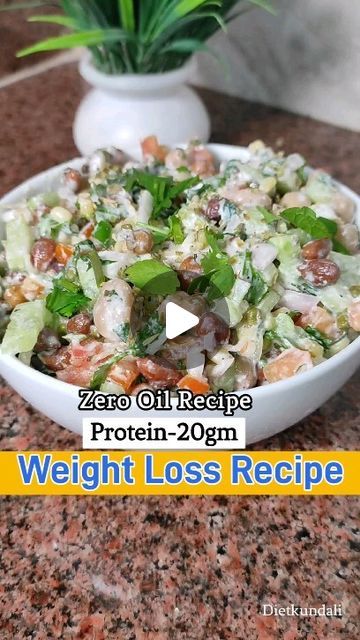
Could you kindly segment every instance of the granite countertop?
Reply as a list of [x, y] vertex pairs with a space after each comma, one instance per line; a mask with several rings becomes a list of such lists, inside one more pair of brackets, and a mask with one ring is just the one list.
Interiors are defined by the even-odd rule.
[[[356, 591], [359, 551], [357, 498], [333, 497], [254, 497], [137, 497], [109, 498], [89, 497], [3, 498], [0, 502], [0, 618], [1, 640], [53, 639], [120, 640], [297, 640], [338, 639], [355, 640], [358, 601]], [[1, 139], [0, 144], [0, 190], [2, 194], [31, 175], [77, 154], [70, 135], [74, 111], [85, 89], [73, 65], [65, 65], [0, 90]], [[325, 167], [354, 189], [360, 191], [356, 151], [360, 135], [289, 113], [203, 90], [201, 92], [212, 117], [213, 141], [245, 145], [257, 137], [278, 148], [303, 153], [313, 165]], [[356, 449], [359, 441], [359, 373], [340, 392], [306, 420], [278, 436], [252, 447], [256, 449]], [[2, 449], [81, 449], [81, 440], [37, 413], [4, 383], [0, 390], [0, 443]], [[304, 606], [343, 603], [345, 614], [342, 619], [260, 617], [259, 604], [271, 602], [284, 606], [292, 603]]]

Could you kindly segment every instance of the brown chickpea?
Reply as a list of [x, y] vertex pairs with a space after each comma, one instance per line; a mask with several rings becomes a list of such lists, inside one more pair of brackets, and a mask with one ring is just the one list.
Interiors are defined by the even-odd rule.
[[207, 206], [204, 212], [204, 214], [207, 218], [211, 220], [218, 221], [220, 218], [220, 206], [221, 202], [220, 198], [216, 197], [213, 197], [208, 201]]
[[58, 336], [56, 332], [50, 328], [45, 328], [40, 331], [34, 350], [37, 353], [45, 351], [51, 351], [57, 349], [59, 349], [61, 345]]
[[67, 323], [67, 333], [83, 334], [88, 335], [90, 332], [92, 322], [90, 316], [84, 313], [79, 313], [71, 318]]
[[305, 244], [302, 248], [301, 252], [303, 257], [307, 260], [319, 259], [326, 258], [330, 252], [332, 247], [332, 243], [330, 239], [323, 238], [311, 241]]
[[53, 371], [59, 371], [65, 369], [70, 363], [70, 352], [68, 347], [62, 347], [53, 353], [47, 354], [42, 354], [41, 359], [48, 368]]
[[65, 169], [64, 174], [63, 180], [65, 185], [70, 188], [73, 193], [77, 193], [86, 187], [86, 179], [82, 176], [80, 172], [71, 168], [67, 168], [69, 169]]
[[45, 272], [54, 258], [55, 254], [56, 245], [55, 241], [48, 238], [41, 238], [35, 242], [32, 248], [31, 253], [31, 257], [32, 263], [37, 270], [40, 271]]
[[21, 285], [20, 284], [22, 293], [26, 300], [31, 301], [39, 298], [43, 295], [44, 291], [44, 286], [34, 280], [30, 277], [26, 276]]
[[17, 305], [22, 303], [26, 301], [26, 299], [23, 294], [22, 290], [21, 285], [13, 285], [6, 289], [4, 293], [4, 300], [11, 308], [15, 308]]
[[212, 312], [205, 312], [201, 317], [198, 324], [195, 329], [197, 336], [206, 338], [208, 336], [213, 337], [216, 345], [224, 344], [228, 340], [230, 331], [228, 325], [221, 317], [216, 314]]
[[153, 240], [151, 234], [144, 230], [134, 230], [134, 243], [133, 250], [135, 254], [140, 255], [150, 253], [153, 247]]
[[140, 374], [144, 376], [155, 388], [162, 388], [173, 387], [182, 378], [182, 373], [177, 369], [173, 363], [166, 359], [158, 356], [149, 356], [137, 359], [137, 366]]
[[318, 287], [322, 287], [336, 283], [340, 276], [340, 270], [337, 264], [331, 260], [323, 259], [316, 259], [314, 260], [308, 260], [298, 267], [299, 272], [304, 279]]
[[190, 256], [182, 261], [179, 267], [178, 274], [182, 289], [187, 290], [193, 280], [197, 277], [202, 273], [202, 269], [199, 263], [195, 259], [194, 257]]

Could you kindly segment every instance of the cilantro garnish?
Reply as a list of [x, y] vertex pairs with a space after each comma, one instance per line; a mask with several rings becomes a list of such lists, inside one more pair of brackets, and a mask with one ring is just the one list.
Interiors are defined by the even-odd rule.
[[173, 240], [175, 244], [182, 244], [185, 238], [183, 227], [181, 222], [177, 215], [175, 214], [168, 218], [169, 226], [169, 237]]
[[251, 252], [247, 250], [245, 257], [243, 272], [244, 277], [249, 280], [251, 284], [245, 298], [251, 305], [257, 305], [263, 298], [269, 289], [267, 284], [264, 280], [260, 272], [253, 267], [251, 259]]
[[129, 338], [130, 332], [130, 324], [127, 322], [119, 325], [114, 329], [114, 331], [119, 338], [124, 342], [127, 342]]
[[164, 323], [160, 321], [159, 315], [155, 311], [148, 319], [145, 325], [138, 331], [136, 337], [136, 341], [131, 349], [132, 355], [143, 357], [147, 352], [147, 348], [161, 333], [165, 327]]
[[176, 200], [183, 192], [196, 184], [200, 181], [199, 177], [191, 177], [179, 182], [175, 182], [170, 176], [157, 176], [147, 172], [138, 170], [133, 170], [126, 175], [125, 186], [126, 191], [130, 192], [135, 188], [143, 188], [150, 192], [153, 198], [153, 206], [152, 217], [156, 219], [160, 215], [168, 215]]
[[52, 312], [60, 314], [61, 316], [70, 317], [83, 308], [88, 304], [89, 300], [82, 292], [80, 286], [64, 277], [61, 277], [54, 281], [54, 287], [52, 292], [46, 297], [46, 308]]
[[91, 380], [90, 384], [90, 388], [94, 390], [99, 389], [100, 387], [105, 381], [112, 366], [122, 359], [128, 355], [128, 351], [121, 354], [117, 354], [113, 356], [98, 368], [95, 372]]
[[188, 289], [188, 293], [191, 294], [197, 291], [203, 294], [206, 290], [206, 296], [209, 302], [222, 297], [228, 296], [235, 282], [235, 275], [228, 257], [221, 249], [218, 242], [219, 236], [208, 230], [205, 231], [210, 248], [210, 252], [205, 255], [201, 261], [201, 265], [204, 271], [204, 274], [194, 279], [191, 283]]
[[262, 215], [266, 223], [271, 224], [271, 223], [279, 221], [279, 216], [274, 215], [274, 214], [269, 211], [264, 207], [258, 205], [257, 209]]
[[321, 216], [317, 217], [314, 211], [308, 207], [292, 207], [281, 212], [280, 216], [294, 226], [306, 232], [314, 238], [316, 239], [327, 238], [332, 240], [334, 251], [348, 255], [349, 253], [347, 249], [335, 238], [338, 230], [338, 226], [336, 222]]
[[112, 233], [113, 228], [109, 221], [105, 220], [101, 220], [97, 225], [93, 233], [93, 237], [103, 244], [106, 248], [110, 246]]
[[176, 272], [164, 263], [158, 260], [152, 259], [148, 259], [139, 261], [131, 265], [126, 269], [125, 276], [131, 283], [142, 290], [146, 293], [151, 294], [166, 295], [174, 293], [180, 285]]
[[334, 341], [326, 336], [325, 334], [311, 326], [306, 326], [305, 329], [309, 336], [321, 345], [325, 350], [330, 348]]
[[153, 225], [142, 223], [137, 223], [142, 227], [147, 229], [151, 233], [154, 244], [159, 244], [168, 240], [173, 240], [176, 244], [180, 244], [184, 241], [185, 237], [181, 221], [176, 214], [172, 214], [167, 220], [168, 226], [164, 224], [163, 226]]

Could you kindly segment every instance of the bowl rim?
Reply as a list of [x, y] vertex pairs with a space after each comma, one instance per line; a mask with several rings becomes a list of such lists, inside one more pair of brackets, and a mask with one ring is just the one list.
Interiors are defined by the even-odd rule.
[[[339, 352], [308, 370], [286, 379], [260, 386], [233, 392], [239, 395], [247, 393], [254, 397], [267, 397], [273, 388], [280, 393], [290, 391], [294, 388], [315, 381], [320, 377], [341, 365], [355, 354], [360, 352], [360, 335]], [[70, 395], [78, 396], [78, 392], [82, 387], [65, 382], [36, 370], [20, 361], [17, 357], [0, 353], [0, 363], [23, 376], [31, 377], [33, 381], [37, 380], [44, 385], [55, 389], [57, 388]], [[0, 198], [0, 218], [2, 219], [2, 207], [9, 205], [19, 190], [24, 191], [38, 181], [56, 178], [64, 168], [71, 166], [77, 167], [87, 159], [80, 157], [75, 157], [36, 174], [30, 178], [24, 181]], [[238, 157], [246, 155], [247, 147], [242, 146], [217, 143], [210, 143], [206, 146], [215, 153], [220, 161], [225, 160], [223, 156], [236, 151]], [[356, 201], [358, 209], [358, 216], [360, 216], [360, 196], [351, 189], [335, 179], [336, 184], [340, 186], [341, 190], [349, 195]], [[184, 146], [184, 142], [177, 145]]]

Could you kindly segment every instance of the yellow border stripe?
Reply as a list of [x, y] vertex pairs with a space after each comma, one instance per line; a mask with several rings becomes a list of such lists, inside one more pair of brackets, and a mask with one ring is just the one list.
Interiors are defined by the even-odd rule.
[[[185, 495], [204, 494], [247, 495], [360, 495], [360, 452], [328, 451], [324, 452], [312, 451], [258, 451], [254, 452], [240, 451], [173, 451], [169, 452], [109, 451], [64, 451], [4, 452], [0, 453], [0, 494], [5, 495]], [[35, 468], [40, 469], [40, 476], [35, 474]], [[29, 476], [31, 468], [32, 464], [33, 474]], [[166, 477], [172, 479], [168, 483]]]

